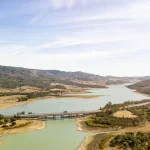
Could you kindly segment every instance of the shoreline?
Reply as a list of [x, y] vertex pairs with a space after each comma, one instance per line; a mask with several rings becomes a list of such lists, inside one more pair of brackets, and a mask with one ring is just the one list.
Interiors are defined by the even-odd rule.
[[39, 97], [31, 99], [30, 99], [26, 101], [19, 102], [15, 101], [9, 105], [0, 106], [0, 110], [1, 110], [12, 107], [19, 105], [28, 104], [33, 102], [37, 100], [42, 100], [50, 98], [78, 98], [87, 99], [85, 98], [92, 99], [97, 98], [102, 96], [104, 95], [77, 95], [79, 94], [75, 95], [64, 95], [66, 94], [59, 96], [51, 96]]
[[94, 136], [86, 136], [82, 142], [77, 149], [78, 150], [87, 150], [87, 148], [88, 144], [92, 143], [92, 142], [94, 138]]
[[[2, 137], [14, 134], [19, 134], [20, 133], [27, 132], [31, 131], [44, 129], [46, 124], [45, 123], [44, 121], [36, 120], [29, 120], [31, 121], [27, 120], [19, 120], [19, 122], [32, 122], [30, 123], [26, 126], [18, 128], [10, 129], [1, 129], [0, 132], [0, 136], [2, 139]], [[1, 140], [0, 140], [0, 147], [4, 142]]]
[[129, 89], [134, 92], [142, 95], [148, 97], [150, 97], [150, 94], [146, 94], [138, 91], [135, 89], [134, 89], [127, 87]]
[[3, 143], [4, 142], [0, 140], [0, 147]]
[[94, 133], [101, 134], [113, 132], [118, 131], [115, 129], [108, 128], [110, 129], [106, 128], [94, 127], [94, 130], [93, 127], [90, 127], [86, 125], [84, 121], [85, 121], [86, 119], [87, 121], [89, 116], [86, 117], [77, 118], [75, 119], [75, 123], [77, 126], [77, 131], [86, 132]]
[[[93, 135], [86, 136], [82, 142], [77, 149], [78, 150], [89, 150], [89, 145], [99, 144], [95, 142], [97, 142], [97, 138], [96, 137], [100, 136], [107, 135], [111, 134], [115, 136], [115, 135], [127, 133], [125, 132], [150, 132], [150, 122], [145, 123], [135, 127], [129, 127], [121, 129], [116, 130], [104, 129], [103, 131], [99, 129], [100, 130], [92, 129], [94, 130], [90, 129], [86, 129], [86, 126], [85, 129], [81, 121], [79, 119], [81, 118], [77, 118], [75, 122], [76, 123], [78, 127], [77, 130], [81, 132], [85, 132], [96, 133]], [[106, 148], [103, 149], [109, 150], [113, 149], [108, 146], [108, 142], [107, 141]], [[99, 142], [101, 137], [99, 137], [98, 141], [99, 139]], [[90, 149], [93, 150], [97, 150], [95, 149]]]

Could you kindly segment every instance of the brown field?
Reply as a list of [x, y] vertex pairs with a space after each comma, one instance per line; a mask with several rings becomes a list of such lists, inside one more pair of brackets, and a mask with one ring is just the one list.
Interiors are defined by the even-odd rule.
[[125, 110], [122, 110], [118, 111], [112, 115], [115, 117], [117, 117], [124, 118], [122, 117], [127, 118], [136, 118], [137, 116], [132, 114], [130, 111]]
[[17, 125], [26, 124], [24, 123], [29, 123], [29, 124], [23, 127], [8, 129], [3, 129], [0, 125], [0, 136], [4, 136], [12, 134], [15, 134], [23, 132], [35, 130], [44, 128], [45, 126], [45, 122], [38, 120], [17, 120], [16, 123]]
[[[39, 97], [27, 100], [28, 101], [22, 101], [18, 102], [18, 98], [24, 97], [26, 95], [20, 95], [4, 96], [0, 97], [0, 109], [3, 109], [14, 106], [19, 105], [30, 103], [36, 100], [55, 97], [60, 98], [70, 97], [71, 98], [96, 98], [101, 96], [99, 95], [78, 95], [76, 94], [81, 94], [86, 93], [86, 89], [82, 88], [80, 88], [73, 86], [69, 86], [65, 88], [68, 88], [64, 90], [65, 89], [54, 89], [50, 90], [53, 91], [62, 90], [63, 91], [63, 95], [57, 96], [59, 95], [54, 95], [42, 97]], [[41, 92], [41, 91], [44, 92], [44, 90], [42, 89], [30, 86], [22, 86], [22, 87], [14, 89], [4, 89], [0, 88], [0, 93], [7, 92], [13, 92], [24, 93]], [[72, 95], [65, 95], [67, 94], [74, 94]]]
[[16, 105], [20, 102], [17, 102], [17, 98], [24, 97], [23, 95], [14, 95], [10, 96], [4, 96], [0, 97], [0, 109], [6, 108], [12, 106]]
[[26, 93], [30, 92], [28, 93], [33, 92], [40, 91], [41, 89], [36, 87], [28, 86], [23, 86], [18, 88], [12, 89], [5, 89], [1, 88], [0, 91], [0, 93], [5, 92], [28, 92]]

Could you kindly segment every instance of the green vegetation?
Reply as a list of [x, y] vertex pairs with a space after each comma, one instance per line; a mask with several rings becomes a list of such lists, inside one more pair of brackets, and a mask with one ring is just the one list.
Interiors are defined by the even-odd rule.
[[[128, 105], [132, 105], [133, 103], [132, 101], [128, 101], [121, 104], [113, 104], [110, 102], [103, 108], [101, 108], [101, 112], [90, 117], [90, 120], [86, 121], [86, 124], [90, 127], [97, 128], [95, 127], [114, 129], [120, 129], [128, 127], [135, 127], [141, 125], [141, 124], [144, 125], [145, 123], [150, 121], [150, 104], [138, 106], [131, 107], [127, 107]], [[110, 143], [110, 147], [116, 147], [116, 148], [128, 150], [128, 149], [137, 150], [150, 150], [150, 133], [143, 133], [139, 132], [137, 133], [133, 133], [129, 132], [124, 135], [118, 135], [113, 138]], [[138, 117], [134, 118], [127, 118], [121, 117], [123, 118], [115, 117], [112, 115], [117, 111], [121, 109], [126, 109]], [[99, 149], [104, 149], [106, 144], [113, 136], [114, 135], [107, 135], [101, 139], [99, 139]], [[145, 103], [149, 102], [150, 100], [140, 100], [142, 101], [138, 101], [134, 102], [134, 104], [138, 104]], [[93, 141], [95, 141], [95, 136], [94, 139]]]
[[110, 147], [116, 147], [120, 149], [124, 149], [127, 150], [129, 148], [133, 150], [149, 150], [150, 148], [150, 133], [143, 133], [139, 132], [135, 133], [131, 132], [128, 132], [123, 135], [118, 135], [113, 138], [110, 143]]
[[19, 113], [16, 115], [14, 115], [14, 117], [9, 119], [4, 117], [4, 116], [0, 114], [0, 128], [9, 129], [11, 129], [23, 127], [28, 125], [32, 122], [28, 122], [23, 124], [18, 124], [17, 126], [16, 121], [16, 120], [20, 119], [19, 114], [25, 114], [24, 110], [23, 112]]
[[[95, 85], [89, 84], [85, 84], [77, 82], [71, 81], [77, 79], [83, 81], [99, 81], [103, 80], [103, 77], [96, 75], [80, 72], [66, 72], [54, 70], [40, 70], [30, 69], [15, 67], [0, 66], [0, 87], [3, 88], [9, 88], [11, 89], [23, 86], [32, 86], [44, 89], [48, 88], [49, 89], [58, 89], [56, 88], [62, 89], [66, 89], [64, 88], [66, 87], [61, 84], [70, 85], [75, 85], [79, 87], [91, 87], [96, 88], [105, 87], [105, 86], [97, 84]], [[51, 85], [51, 83], [59, 83], [56, 85]]]
[[2, 128], [11, 128], [11, 127], [16, 125], [16, 118], [12, 118], [8, 119], [4, 117], [4, 116], [0, 114], [0, 124]]
[[41, 97], [50, 96], [54, 96], [52, 95], [59, 96], [60, 92], [60, 90], [56, 90], [54, 91], [40, 92], [33, 92], [29, 93], [21, 92], [23, 93], [17, 92], [4, 92], [0, 93], [0, 97], [5, 96], [21, 95], [24, 97], [19, 97], [17, 98], [18, 102], [23, 101], [27, 101], [28, 99]]
[[89, 120], [86, 122], [88, 126], [96, 127], [107, 128], [114, 128], [123, 127], [121, 128], [127, 127], [131, 127], [138, 126], [140, 123], [145, 121], [145, 117], [144, 119], [143, 116], [140, 116], [136, 118], [122, 118], [114, 117], [113, 114], [114, 112], [110, 110], [105, 110], [107, 111], [102, 111], [94, 116], [95, 117], [91, 117], [91, 120]]
[[19, 128], [24, 127], [30, 124], [32, 122], [28, 122], [26, 123], [17, 125], [13, 128]]
[[99, 150], [100, 148], [100, 141], [108, 135], [105, 134], [96, 134], [95, 136], [94, 134], [92, 141], [87, 145], [86, 150]]
[[139, 116], [140, 122], [142, 121], [147, 122], [145, 121], [150, 121], [150, 104], [146, 105], [136, 107], [128, 108], [128, 110], [132, 112], [134, 114], [138, 116]]
[[1, 113], [0, 116], [0, 120], [4, 119], [4, 117]]
[[[87, 125], [93, 127], [107, 128], [111, 128], [118, 129], [119, 127], [123, 128], [128, 127], [132, 127], [137, 126], [141, 124], [143, 124], [147, 121], [150, 121], [150, 104], [145, 105], [141, 106], [133, 107], [126, 107], [133, 104], [132, 100], [121, 104], [113, 104], [110, 102], [103, 108], [100, 110], [102, 111], [97, 114], [90, 117], [92, 118], [87, 121], [86, 122]], [[121, 118], [113, 116], [113, 114], [119, 110], [122, 109], [126, 109], [138, 117], [135, 118]], [[150, 102], [150, 100], [142, 100], [140, 101], [135, 101], [134, 104], [139, 104], [143, 103]]]
[[148, 80], [147, 80], [133, 84], [133, 85], [128, 86], [128, 88], [134, 89], [138, 92], [146, 94], [150, 94], [150, 79]]
[[32, 112], [28, 112], [28, 114], [34, 114]]
[[99, 108], [103, 110], [111, 109], [112, 111], [116, 111], [120, 109], [125, 109], [129, 107], [131, 105], [133, 105], [145, 103], [150, 103], [150, 99], [144, 99], [146, 100], [136, 101], [126, 101], [123, 103], [117, 104], [113, 104], [110, 102], [107, 103], [104, 107], [105, 108]]
[[4, 123], [4, 121], [0, 120], [0, 125], [3, 125]]
[[106, 137], [102, 139], [99, 145], [100, 150], [101, 149], [104, 149], [105, 147], [105, 145], [108, 141], [109, 140], [114, 136], [112, 135], [107, 135]]

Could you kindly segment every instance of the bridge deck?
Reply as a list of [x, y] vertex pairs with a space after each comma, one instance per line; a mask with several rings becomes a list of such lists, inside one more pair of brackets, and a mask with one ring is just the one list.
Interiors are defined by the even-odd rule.
[[[34, 114], [30, 114], [20, 115], [20, 117], [25, 118], [35, 118], [42, 117], [47, 116], [45, 117], [52, 116], [60, 116], [67, 115], [65, 116], [76, 115], [86, 115], [95, 114], [100, 112], [100, 110], [95, 110], [97, 111], [81, 111], [67, 112], [58, 112], [48, 113]], [[5, 116], [8, 117], [13, 117], [13, 115], [9, 115], [11, 116]]]

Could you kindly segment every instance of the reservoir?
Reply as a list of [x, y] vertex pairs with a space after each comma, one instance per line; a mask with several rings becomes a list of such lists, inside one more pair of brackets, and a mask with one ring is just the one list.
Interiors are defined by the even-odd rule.
[[[83, 132], [77, 131], [77, 127], [74, 119], [67, 119], [63, 120], [55, 120], [47, 121], [44, 129], [12, 135], [7, 136], [5, 137], [1, 137], [0, 140], [4, 140], [4, 144], [0, 148], [2, 150], [29, 150], [42, 150], [40, 149], [47, 150], [75, 150], [82, 142], [86, 135], [90, 135], [90, 133]], [[148, 99], [150, 97], [135, 92], [125, 87], [125, 84], [121, 85], [113, 85], [108, 88], [104, 89], [90, 89], [88, 94], [103, 95], [98, 98], [89, 99], [75, 98], [52, 98], [34, 101], [33, 103], [15, 106], [13, 107], [1, 110], [0, 111], [1, 114], [14, 114], [21, 111], [37, 113], [59, 112], [68, 111], [79, 111], [94, 110], [98, 109], [103, 106], [110, 101], [113, 103], [121, 103], [125, 101], [131, 100], [135, 101], [136, 100]]]

